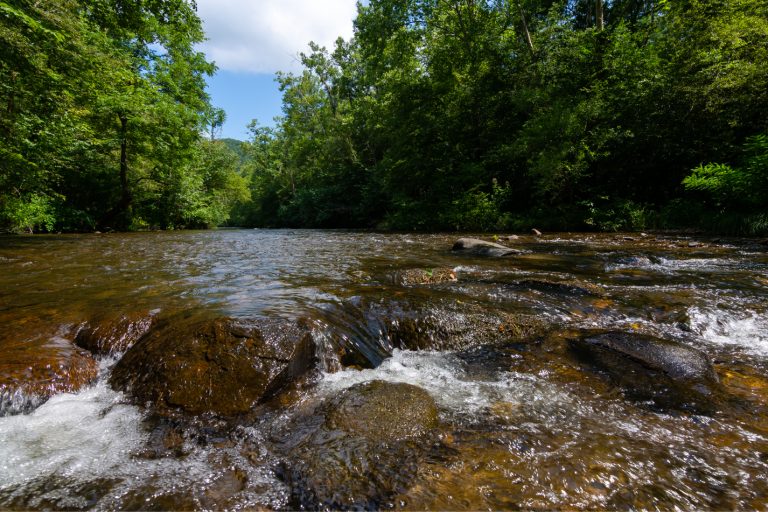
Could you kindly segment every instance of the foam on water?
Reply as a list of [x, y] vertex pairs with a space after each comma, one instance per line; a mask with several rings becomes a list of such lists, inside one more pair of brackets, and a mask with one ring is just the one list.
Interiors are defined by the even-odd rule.
[[129, 462], [132, 452], [141, 446], [147, 436], [141, 431], [141, 415], [139, 409], [122, 403], [123, 397], [103, 383], [76, 394], [63, 394], [55, 396], [30, 414], [0, 417], [0, 490], [22, 485], [44, 475], [85, 480], [112, 473], [114, 469]]
[[709, 308], [703, 308], [697, 306], [689, 308], [688, 313], [692, 331], [708, 342], [722, 345], [739, 347], [749, 353], [762, 356], [768, 356], [768, 315], [747, 309], [738, 312]]
[[719, 272], [732, 269], [737, 270], [743, 269], [744, 262], [735, 259], [725, 258], [694, 258], [680, 259], [665, 257], [632, 256], [619, 261], [606, 264], [606, 271], [618, 271], [638, 269], [651, 271], [664, 274], [670, 274], [678, 272], [694, 271], [695, 272]]
[[[143, 426], [144, 415], [139, 408], [126, 403], [123, 394], [113, 391], [102, 378], [95, 386], [75, 394], [56, 395], [32, 413], [0, 418], [0, 509], [19, 498], [23, 507], [36, 508], [77, 508], [120, 509], [125, 497], [135, 490], [142, 496], [189, 495], [194, 501], [206, 496], [233, 467], [249, 468], [245, 486], [237, 495], [237, 506], [246, 508], [281, 507], [286, 503], [286, 488], [274, 475], [268, 463], [255, 467], [234, 448], [229, 449], [200, 446], [190, 440], [184, 443], [185, 457], [147, 458], [141, 455], [151, 435]], [[81, 490], [90, 487], [99, 490], [89, 499]], [[242, 438], [254, 442], [256, 432], [244, 432]]]
[[378, 368], [360, 371], [349, 369], [324, 375], [318, 390], [321, 395], [332, 396], [354, 385], [375, 380], [411, 384], [422, 388], [429, 392], [444, 412], [450, 415], [470, 416], [500, 402], [507, 402], [537, 407], [561, 407], [571, 401], [570, 397], [536, 376], [519, 374], [511, 372], [500, 372], [480, 378], [476, 374], [469, 375], [464, 362], [451, 352], [411, 351], [395, 349], [391, 358], [386, 359]]

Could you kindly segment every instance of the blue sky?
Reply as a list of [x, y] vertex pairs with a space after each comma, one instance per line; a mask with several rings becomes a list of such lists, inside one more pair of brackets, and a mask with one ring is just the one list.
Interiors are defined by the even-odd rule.
[[281, 96], [274, 78], [276, 71], [296, 71], [300, 70], [297, 55], [308, 48], [309, 40], [331, 48], [337, 37], [349, 38], [352, 34], [352, 21], [356, 13], [356, 0], [197, 0], [198, 14], [203, 22], [208, 39], [201, 48], [219, 67], [217, 74], [208, 80], [213, 105], [225, 109], [227, 117], [221, 136], [245, 140], [248, 136], [246, 126], [254, 117], [262, 125], [273, 125], [273, 118], [281, 114]]
[[215, 76], [209, 79], [208, 91], [211, 96], [214, 105], [224, 109], [227, 114], [227, 120], [222, 131], [221, 137], [245, 140], [249, 137], [246, 127], [253, 119], [257, 119], [260, 125], [273, 126], [273, 118], [281, 114], [281, 95], [274, 80], [274, 75], [266, 73], [255, 73], [220, 70]]

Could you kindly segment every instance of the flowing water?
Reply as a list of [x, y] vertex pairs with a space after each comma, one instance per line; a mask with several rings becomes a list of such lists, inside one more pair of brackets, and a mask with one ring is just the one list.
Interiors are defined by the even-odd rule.
[[[504, 242], [522, 252], [507, 258], [473, 257], [450, 252], [457, 235], [300, 231], [224, 230], [197, 232], [14, 237], [0, 238], [0, 354], [67, 351], [78, 325], [106, 312], [136, 313], [152, 318], [184, 311], [205, 311], [237, 319], [272, 317], [308, 320], [317, 346], [318, 370], [296, 387], [233, 423], [216, 418], [158, 419], [151, 408], [137, 406], [106, 382], [119, 355], [98, 358], [98, 378], [86, 387], [46, 399], [5, 393], [0, 421], [0, 509], [283, 509], [295, 507], [438, 509], [765, 509], [768, 505], [768, 250], [754, 241], [651, 235], [562, 234]], [[711, 359], [726, 398], [708, 412], [661, 406], [630, 392], [554, 347], [573, 333], [599, 331], [642, 333], [700, 349]], [[438, 422], [416, 446], [368, 440], [335, 452], [327, 447], [340, 439], [313, 441], [319, 449], [303, 449], [322, 423], [322, 407], [356, 386], [375, 381], [412, 384], [426, 391], [437, 405]], [[316, 483], [331, 452], [351, 471], [332, 475], [329, 487], [352, 490], [330, 501], [297, 501], [297, 479], [285, 476], [297, 471]], [[506, 332], [497, 318], [525, 318], [528, 323]], [[404, 350], [403, 331], [418, 339], [418, 350]], [[9, 372], [15, 360], [0, 357], [0, 373]], [[443, 268], [456, 279], [432, 279]], [[417, 269], [422, 282], [402, 278]], [[347, 483], [361, 478], [370, 484]]]

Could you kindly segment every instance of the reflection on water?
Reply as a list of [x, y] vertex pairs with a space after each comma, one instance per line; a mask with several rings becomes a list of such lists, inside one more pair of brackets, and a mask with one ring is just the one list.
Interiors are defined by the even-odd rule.
[[[104, 509], [149, 508], [288, 508], [292, 496], [280, 469], [286, 464], [278, 442], [292, 421], [355, 384], [377, 380], [409, 383], [425, 389], [436, 401], [441, 423], [407, 485], [376, 506], [412, 509], [467, 509], [558, 508], [763, 509], [768, 500], [768, 253], [753, 242], [631, 235], [555, 235], [508, 242], [524, 251], [517, 257], [487, 260], [450, 254], [455, 235], [298, 231], [225, 230], [202, 232], [15, 237], [0, 238], [0, 351], [20, 358], [33, 351], [57, 351], [75, 327], [100, 314], [143, 311], [160, 315], [199, 308], [238, 318], [278, 315], [312, 320], [325, 371], [315, 383], [278, 407], [265, 407], [258, 418], [222, 429], [204, 423], [171, 427], [179, 432], [174, 454], [146, 455], [164, 426], [105, 384], [114, 360], [102, 359], [97, 383], [76, 394], [58, 394], [30, 413], [0, 417], [0, 508]], [[497, 325], [483, 325], [490, 313], [535, 320], [556, 334], [582, 328], [646, 333], [692, 345], [708, 353], [730, 398], [727, 408], [711, 417], [665, 410], [628, 400], [599, 374], [589, 373], [547, 351], [546, 334], [529, 343], [487, 344]], [[382, 362], [376, 369], [343, 368], [332, 348], [341, 341], [366, 345]], [[449, 349], [417, 351], [396, 348], [405, 323], [425, 340], [451, 335], [463, 342]], [[392, 277], [402, 270], [452, 268], [458, 281], [406, 285]]]

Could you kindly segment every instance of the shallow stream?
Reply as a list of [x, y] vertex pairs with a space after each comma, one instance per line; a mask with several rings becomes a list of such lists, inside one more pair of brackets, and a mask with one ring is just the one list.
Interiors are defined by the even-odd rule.
[[[302, 382], [233, 423], [210, 417], [158, 420], [152, 410], [135, 404], [107, 383], [119, 355], [98, 358], [98, 379], [75, 393], [60, 393], [47, 400], [3, 390], [0, 424], [0, 509], [282, 509], [298, 507], [431, 509], [765, 509], [768, 505], [768, 249], [755, 241], [646, 234], [556, 234], [500, 242], [522, 251], [510, 257], [488, 258], [452, 253], [456, 235], [302, 231], [223, 230], [199, 232], [0, 237], [0, 354], [66, 351], [78, 326], [97, 315], [122, 312], [155, 318], [181, 311], [202, 311], [236, 319], [279, 318], [307, 320], [317, 347], [317, 369]], [[636, 332], [702, 350], [712, 362], [725, 398], [706, 410], [668, 406], [638, 397], [609, 376], [559, 351], [562, 340], [579, 332]], [[437, 423], [415, 445], [367, 439], [353, 445], [317, 433], [324, 405], [354, 386], [375, 381], [410, 384], [427, 391], [437, 406]], [[498, 317], [528, 319], [506, 332]], [[405, 330], [422, 350], [407, 350], [401, 342]], [[0, 357], [0, 372], [11, 372], [14, 359]], [[324, 466], [346, 468], [327, 477]]]

